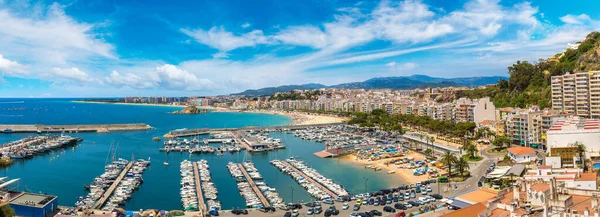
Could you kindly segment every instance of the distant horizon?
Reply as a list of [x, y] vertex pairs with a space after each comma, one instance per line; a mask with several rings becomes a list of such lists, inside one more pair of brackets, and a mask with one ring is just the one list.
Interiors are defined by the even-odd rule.
[[407, 76], [418, 74], [442, 78], [488, 76], [507, 76], [507, 67], [518, 61], [533, 62], [563, 52], [569, 45], [583, 40], [590, 32], [600, 30], [600, 15], [594, 10], [600, 7], [600, 1], [582, 0], [569, 5], [557, 0], [538, 1], [478, 0], [446, 1], [431, 0], [331, 1], [316, 1], [309, 4], [296, 0], [288, 1], [266, 0], [230, 2], [226, 1], [185, 1], [172, 4], [158, 2], [116, 1], [74, 1], [36, 0], [28, 2], [6, 0], [0, 2], [0, 97], [54, 97], [67, 98], [76, 96], [103, 97], [118, 95], [204, 95], [208, 96], [223, 95], [267, 87], [313, 83], [328, 85], [363, 81], [371, 78]]

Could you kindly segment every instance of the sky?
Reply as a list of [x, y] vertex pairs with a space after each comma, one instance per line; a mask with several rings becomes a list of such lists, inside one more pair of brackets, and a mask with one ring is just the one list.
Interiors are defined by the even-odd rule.
[[376, 1], [326, 0], [203, 0], [199, 1], [119, 0], [21, 1], [0, 0], [0, 97], [111, 97], [134, 96], [187, 96], [228, 94], [250, 89], [291, 84], [319, 83], [328, 85], [365, 80], [373, 77], [402, 76], [421, 74], [437, 77], [507, 76], [507, 67], [518, 60], [534, 61], [547, 58], [566, 49], [567, 44], [583, 40], [588, 33], [600, 30], [600, 1], [594, 0], [541, 0], [531, 1], [509, 0], [391, 0]]

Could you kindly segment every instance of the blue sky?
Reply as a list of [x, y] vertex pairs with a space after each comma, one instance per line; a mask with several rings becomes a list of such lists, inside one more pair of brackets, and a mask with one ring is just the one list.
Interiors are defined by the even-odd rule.
[[421, 74], [440, 77], [451, 77], [505, 75], [507, 66], [518, 60], [534, 61], [563, 51], [568, 44], [582, 40], [589, 32], [600, 30], [600, 0], [577, 0], [566, 3], [560, 0], [527, 1], [513, 0], [407, 0], [403, 1], [279, 0], [171, 1], [109, 0], [49, 1], [18, 1], [0, 0], [0, 97], [68, 97], [217, 95], [270, 86], [310, 83], [333, 84], [365, 80], [373, 77]]

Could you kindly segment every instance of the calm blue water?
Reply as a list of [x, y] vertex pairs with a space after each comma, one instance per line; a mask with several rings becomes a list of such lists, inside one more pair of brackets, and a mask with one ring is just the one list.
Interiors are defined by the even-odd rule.
[[[120, 123], [148, 123], [157, 129], [148, 131], [101, 133], [79, 133], [71, 135], [85, 138], [83, 143], [72, 149], [57, 151], [22, 161], [17, 161], [9, 168], [0, 170], [0, 175], [12, 178], [22, 178], [18, 186], [19, 190], [26, 189], [30, 191], [47, 193], [59, 196], [59, 204], [73, 206], [79, 196], [85, 195], [83, 185], [88, 184], [97, 176], [101, 174], [107, 159], [111, 143], [119, 144], [119, 153], [122, 158], [131, 159], [133, 154], [135, 158], [151, 159], [152, 164], [143, 175], [145, 181], [125, 206], [126, 209], [134, 210], [151, 208], [168, 210], [181, 209], [179, 193], [180, 184], [179, 163], [184, 159], [196, 160], [207, 159], [212, 171], [214, 182], [219, 191], [219, 197], [224, 209], [245, 206], [244, 201], [238, 193], [236, 182], [229, 174], [225, 166], [229, 161], [240, 162], [247, 160], [253, 161], [270, 186], [276, 188], [286, 201], [292, 201], [292, 190], [294, 201], [310, 200], [309, 194], [291, 178], [279, 171], [268, 162], [273, 159], [283, 159], [293, 156], [303, 160], [326, 176], [343, 185], [351, 192], [363, 192], [365, 187], [363, 177], [369, 177], [368, 185], [369, 191], [398, 184], [392, 182], [385, 173], [369, 171], [359, 166], [335, 159], [322, 159], [311, 154], [323, 149], [323, 144], [299, 139], [291, 134], [272, 133], [271, 136], [282, 139], [287, 149], [261, 154], [245, 154], [245, 152], [221, 156], [211, 155], [193, 155], [178, 153], [162, 153], [157, 150], [163, 143], [150, 140], [155, 136], [161, 136], [173, 129], [206, 127], [210, 128], [284, 125], [290, 123], [290, 119], [284, 116], [249, 113], [211, 113], [196, 115], [174, 115], [169, 113], [180, 108], [146, 106], [75, 103], [70, 99], [0, 99], [0, 124], [97, 124]], [[33, 135], [21, 134], [0, 134], [0, 143], [14, 140]], [[170, 162], [170, 166], [162, 166], [164, 161]], [[6, 102], [24, 101], [22, 103], [6, 103]]]

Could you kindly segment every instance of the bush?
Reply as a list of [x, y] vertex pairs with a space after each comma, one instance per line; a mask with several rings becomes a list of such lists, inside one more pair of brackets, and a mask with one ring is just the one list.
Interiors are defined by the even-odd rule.
[[182, 216], [186, 214], [182, 211], [180, 210], [173, 210], [169, 212], [171, 213], [170, 214], [173, 216]]
[[431, 155], [433, 151], [433, 150], [429, 148], [430, 149], [428, 149], [423, 152], [427, 155]]
[[509, 159], [510, 161], [510, 157], [507, 155], [505, 155], [504, 158], [504, 160], [508, 161]]
[[10, 217], [15, 216], [14, 210], [8, 205], [7, 205], [0, 207], [0, 216], [3, 217]]

